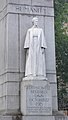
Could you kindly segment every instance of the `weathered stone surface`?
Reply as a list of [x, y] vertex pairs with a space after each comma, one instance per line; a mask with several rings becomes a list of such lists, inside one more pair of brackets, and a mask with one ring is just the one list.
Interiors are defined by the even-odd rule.
[[52, 92], [52, 96], [57, 96], [57, 83], [51, 83]]
[[42, 120], [40, 119], [45, 120], [68, 120], [68, 117], [64, 116], [66, 117], [62, 116], [24, 116], [23, 115], [22, 120]]
[[[23, 73], [18, 74], [20, 73], [6, 73], [6, 78], [5, 82], [9, 81], [9, 82], [13, 81], [11, 82], [16, 82], [21, 81], [22, 76], [23, 78]], [[22, 74], [22, 75], [21, 76], [21, 74]]]
[[6, 96], [2, 96], [0, 99], [0, 113], [4, 114], [3, 113], [3, 111], [6, 115], [6, 113], [9, 114], [17, 114], [15, 113], [19, 112], [19, 95], [10, 95]]
[[57, 83], [51, 83], [52, 95], [52, 104], [53, 108], [52, 106], [53, 111], [56, 110], [58, 110], [58, 105], [56, 104], [58, 104], [57, 91]]
[[68, 117], [60, 116], [22, 116], [22, 119], [21, 118], [20, 116], [1, 116], [0, 114], [0, 120], [16, 120], [16, 119], [20, 120], [42, 120], [40, 119], [45, 120], [68, 120]]
[[[9, 111], [13, 110], [14, 112], [15, 114], [19, 109], [19, 96], [13, 95], [15, 96], [6, 96], [6, 106], [8, 111], [11, 110]], [[15, 110], [16, 111], [14, 111], [14, 110]]]
[[46, 63], [47, 67], [47, 73], [48, 73], [53, 71], [53, 73], [56, 73], [56, 69], [55, 58], [55, 44], [54, 31], [54, 18], [52, 17], [45, 17], [45, 33], [47, 44], [48, 50], [47, 48], [46, 55], [46, 61], [47, 65]]
[[2, 95], [2, 91], [3, 93], [2, 88], [3, 90], [3, 85], [1, 83], [0, 88], [0, 98]]
[[0, 114], [0, 120], [12, 120], [12, 116], [1, 116]]
[[33, 0], [35, 1], [31, 0], [1, 0], [0, 2], [1, 2], [0, 6], [0, 10], [2, 10], [6, 5], [6, 4], [10, 3], [17, 4], [23, 4], [32, 5], [36, 5], [41, 6], [39, 5], [44, 6], [53, 7], [53, 0], [48, 0], [50, 1], [46, 0], [47, 1], [43, 0], [44, 1], [38, 0]]
[[33, 15], [38, 15], [43, 16], [41, 15], [45, 16], [49, 16], [53, 17], [54, 15], [54, 10], [51, 6], [51, 9], [50, 7], [42, 6], [43, 7], [39, 6], [33, 6], [29, 5], [25, 4], [27, 5], [21, 4], [8, 4], [7, 9], [8, 7], [7, 12], [14, 13], [24, 14], [27, 15], [27, 14], [30, 15], [28, 14]]
[[43, 1], [39, 0], [32, 0], [32, 5], [36, 5], [41, 6], [39, 5], [46, 6], [53, 7], [53, 0], [41, 0]]
[[19, 82], [7, 82], [3, 84], [3, 96], [8, 95], [19, 95]]
[[55, 120], [68, 120], [68, 117], [64, 116], [57, 116], [56, 115]]
[[3, 80], [2, 77], [3, 79], [4, 77], [4, 81], [1, 82], [0, 85], [0, 112], [3, 112], [4, 110], [5, 114], [7, 110], [10, 109], [9, 113], [12, 113], [11, 110], [13, 110], [13, 114], [14, 113], [18, 111], [19, 107], [19, 88], [20, 90], [19, 85], [19, 76], [17, 76], [17, 80], [18, 78], [17, 82], [15, 77], [14, 80], [14, 82], [12, 79], [14, 75], [12, 73], [12, 77], [9, 81], [9, 75], [8, 77], [9, 74], [9, 73], [2, 76], [0, 76], [1, 78]]
[[29, 81], [25, 80], [23, 82], [22, 80], [21, 91], [21, 110], [24, 116], [25, 115], [52, 115], [52, 103], [51, 90], [50, 85], [45, 79], [44, 81], [40, 80], [41, 81], [37, 80], [39, 81], [35, 80], [27, 80]]
[[0, 99], [0, 110], [4, 109], [3, 108], [3, 103], [2, 105], [3, 101], [1, 97]]
[[58, 109], [58, 103], [57, 96], [52, 96], [52, 107], [53, 111], [59, 110]]
[[5, 115], [5, 116], [0, 115], [0, 120], [22, 120], [21, 117], [22, 119], [21, 115], [12, 115], [14, 116], [8, 115], [9, 116]]
[[55, 71], [47, 71], [47, 77], [49, 81], [49, 82], [54, 83], [52, 82], [56, 83], [56, 75]]
[[6, 30], [5, 26], [6, 22], [5, 24], [6, 20], [6, 18], [5, 18], [1, 21], [0, 22], [0, 39], [1, 37], [0, 42], [0, 74], [3, 73], [4, 73], [5, 69], [5, 36], [6, 38], [5, 30]]
[[0, 0], [0, 4], [1, 2], [0, 7], [0, 11], [2, 11], [6, 4], [6, 0]]
[[17, 82], [21, 81], [22, 77], [23, 79], [24, 73], [23, 72], [21, 73], [15, 73], [17, 72], [11, 73], [6, 73], [8, 72], [5, 73], [1, 75], [0, 76], [0, 85], [5, 83], [8, 82]]
[[31, 4], [31, 0], [7, 0], [7, 3], [11, 3], [22, 4], [29, 4], [27, 5]]
[[36, 15], [43, 16], [49, 16], [54, 17], [54, 9], [51, 7], [43, 6], [39, 6], [24, 4], [19, 4], [21, 3], [17, 4], [19, 3], [14, 3], [14, 5], [11, 1], [9, 5], [7, 2], [7, 7], [5, 3], [5, 8], [1, 10], [3, 11], [0, 12], [0, 20], [1, 20], [9, 13], [13, 14], [11, 13], [16, 14], [20, 14], [25, 15], [23, 14], [28, 15], [34, 15], [38, 16]]
[[24, 116], [23, 115], [22, 120], [55, 120], [54, 116]]
[[7, 24], [8, 22], [7, 27], [7, 42], [8, 46], [6, 47], [8, 47], [7, 51], [8, 57], [8, 64], [7, 62], [8, 66], [7, 64], [7, 70], [14, 72], [12, 71], [17, 72], [19, 71], [18, 60], [18, 48], [19, 48], [18, 44], [19, 46], [18, 41], [18, 15], [10, 14], [9, 14], [7, 18]]
[[0, 44], [1, 42], [0, 47], [1, 51], [0, 49], [1, 53], [0, 56], [1, 60], [0, 65], [0, 74], [2, 74], [7, 70], [11, 71], [15, 71], [15, 72], [19, 70], [18, 65], [18, 15], [9, 15], [3, 19], [0, 23], [0, 27], [1, 25], [0, 30], [0, 39], [1, 37], [0, 42], [1, 40]]

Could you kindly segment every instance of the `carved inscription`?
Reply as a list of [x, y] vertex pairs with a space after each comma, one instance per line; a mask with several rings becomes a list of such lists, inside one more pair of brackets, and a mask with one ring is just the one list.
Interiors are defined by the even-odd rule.
[[46, 9], [44, 7], [40, 7], [30, 6], [16, 6], [16, 10], [17, 12], [21, 12], [29, 14], [40, 14], [45, 15], [46, 13]]
[[46, 85], [45, 87], [39, 86], [35, 87], [37, 86], [28, 86], [26, 90], [27, 97], [27, 101], [26, 102], [27, 104], [26, 103], [27, 110], [29, 113], [39, 113], [50, 114], [51, 112], [51, 99], [49, 95], [50, 93], [50, 86]]
[[27, 12], [28, 11], [30, 13], [41, 13], [42, 11], [41, 7], [30, 7], [24, 6], [24, 10]]
[[1, 10], [0, 16], [0, 18], [1, 20], [3, 16], [4, 17], [7, 13], [16, 13], [19, 14], [17, 13], [22, 14], [28, 15], [26, 14], [31, 15], [38, 15], [42, 16], [40, 15], [45, 16], [54, 16], [54, 9], [52, 8], [42, 6], [38, 6], [24, 5], [10, 4], [8, 4], [6, 8], [2, 11]]

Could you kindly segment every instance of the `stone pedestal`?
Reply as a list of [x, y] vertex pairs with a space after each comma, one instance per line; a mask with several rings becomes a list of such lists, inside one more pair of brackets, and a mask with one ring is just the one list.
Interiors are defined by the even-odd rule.
[[45, 78], [41, 77], [26, 77], [22, 79], [21, 86], [21, 108], [22, 116], [22, 120], [68, 120], [68, 119], [65, 115], [64, 117], [64, 114], [57, 111], [53, 111], [52, 104], [52, 96], [51, 85]]
[[27, 78], [26, 79], [22, 81], [21, 88], [21, 111], [23, 115], [29, 115], [27, 116], [34, 115], [42, 115], [40, 116], [45, 115], [52, 115], [52, 101], [51, 88], [50, 83], [44, 79], [45, 80], [43, 80], [39, 78], [37, 79], [38, 78], [31, 80], [29, 79], [28, 81]]
[[40, 77], [26, 77], [22, 79], [21, 88], [21, 111], [23, 115], [22, 120], [42, 120], [40, 119], [45, 120], [54, 120], [54, 117], [52, 115], [52, 100], [51, 87], [50, 83], [44, 78]]

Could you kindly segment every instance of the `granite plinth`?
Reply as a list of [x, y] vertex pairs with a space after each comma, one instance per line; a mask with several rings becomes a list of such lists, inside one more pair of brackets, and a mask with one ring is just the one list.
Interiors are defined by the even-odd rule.
[[24, 78], [21, 84], [21, 111], [23, 115], [52, 115], [52, 103], [51, 88], [49, 83], [46, 79], [44, 80], [43, 80], [39, 78], [39, 80], [34, 79], [32, 80], [28, 79], [30, 80], [24, 80]]
[[0, 120], [22, 120], [22, 117], [19, 115], [14, 116], [8, 115], [10, 116], [5, 115], [7, 116], [1, 116], [0, 114]]
[[55, 117], [53, 116], [24, 116], [23, 115], [22, 120], [55, 120]]
[[0, 116], [0, 120], [68, 120], [68, 117], [66, 116]]
[[68, 117], [64, 116], [66, 117], [60, 116], [24, 116], [23, 115], [22, 120], [68, 120]]

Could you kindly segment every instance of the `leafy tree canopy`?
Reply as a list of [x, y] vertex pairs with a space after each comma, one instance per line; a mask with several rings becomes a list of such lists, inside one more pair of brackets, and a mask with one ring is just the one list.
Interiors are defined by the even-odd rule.
[[68, 3], [65, 2], [67, 1], [61, 0], [56, 0], [55, 3], [55, 29], [56, 43], [56, 54], [57, 68], [57, 76], [61, 79], [63, 79], [66, 83], [68, 80], [68, 32], [67, 34], [68, 30]]
[[68, 84], [68, 0], [55, 0], [55, 34], [56, 38], [55, 36], [56, 42], [56, 65], [57, 71], [58, 87], [58, 92], [59, 98], [58, 96], [59, 100], [58, 98], [59, 102], [59, 107], [60, 109], [66, 107], [68, 110], [67, 106], [68, 107], [67, 105], [68, 101], [67, 95], [68, 93], [67, 93], [65, 85]]

